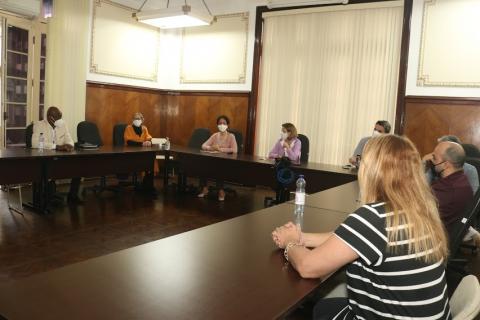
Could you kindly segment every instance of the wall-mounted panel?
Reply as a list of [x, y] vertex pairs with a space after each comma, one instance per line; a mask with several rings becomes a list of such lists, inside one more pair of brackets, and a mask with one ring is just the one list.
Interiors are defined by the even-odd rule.
[[423, 21], [417, 85], [422, 86], [468, 87], [480, 87], [480, 40], [480, 2], [475, 0], [424, 0]]
[[248, 35], [249, 17], [248, 13], [234, 14], [217, 16], [217, 20], [211, 26], [191, 28], [185, 28], [183, 34], [181, 54], [180, 77], [180, 83], [244, 83], [246, 82]]
[[422, 155], [432, 151], [437, 143], [437, 139], [444, 135], [455, 135], [460, 138], [463, 143], [468, 143], [480, 146], [480, 99], [474, 99], [443, 97], [427, 97], [406, 97], [406, 104], [404, 122], [404, 134], [412, 140], [419, 150]]
[[107, 0], [95, 0], [93, 5], [92, 18], [91, 51], [90, 64], [90, 72], [99, 74], [151, 81], [157, 81], [158, 65], [159, 30], [137, 22], [132, 16], [135, 10], [120, 5]]
[[87, 83], [87, 90], [85, 120], [95, 122], [99, 128], [102, 139], [105, 145], [111, 145], [113, 138], [113, 126], [117, 123], [131, 123], [133, 114], [141, 111], [145, 118], [145, 123], [153, 137], [169, 137], [174, 144], [187, 145], [194, 128], [209, 128], [212, 132], [216, 132], [216, 118], [220, 115], [226, 115], [231, 119], [230, 128], [241, 132], [246, 140], [246, 132], [247, 126], [249, 93], [219, 92], [173, 92], [107, 84]]

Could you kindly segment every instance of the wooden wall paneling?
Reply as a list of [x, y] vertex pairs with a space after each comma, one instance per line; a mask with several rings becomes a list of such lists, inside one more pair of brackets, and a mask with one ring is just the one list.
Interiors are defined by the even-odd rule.
[[406, 96], [406, 102], [404, 124], [404, 134], [414, 142], [422, 155], [432, 151], [437, 143], [437, 139], [441, 136], [449, 134], [456, 135], [465, 143], [471, 143], [480, 147], [480, 99], [431, 97], [410, 97]]
[[142, 112], [145, 117], [145, 123], [153, 137], [169, 137], [174, 144], [187, 145], [194, 128], [204, 127], [209, 128], [212, 132], [216, 131], [216, 118], [223, 113], [231, 119], [230, 128], [240, 131], [246, 139], [248, 117], [249, 93], [209, 92], [175, 92], [107, 84], [88, 83], [87, 88], [86, 120], [96, 122], [105, 145], [112, 144], [112, 134], [114, 124], [119, 122], [130, 123], [134, 112]]

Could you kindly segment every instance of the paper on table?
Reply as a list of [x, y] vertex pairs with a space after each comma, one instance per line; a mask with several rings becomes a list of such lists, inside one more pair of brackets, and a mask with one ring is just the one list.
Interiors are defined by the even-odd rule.
[[220, 153], [220, 151], [214, 150], [200, 150], [201, 152], [210, 153]]

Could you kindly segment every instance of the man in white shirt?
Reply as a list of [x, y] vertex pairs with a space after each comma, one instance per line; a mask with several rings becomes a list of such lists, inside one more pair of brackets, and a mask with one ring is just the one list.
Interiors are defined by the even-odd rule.
[[64, 121], [63, 120], [61, 111], [56, 107], [51, 107], [47, 110], [46, 119], [36, 122], [33, 127], [32, 144], [32, 148], [40, 148], [40, 137], [43, 136], [43, 148], [48, 149], [55, 149], [61, 151], [72, 151], [74, 144], [73, 140]]
[[[49, 149], [68, 152], [72, 151], [74, 147], [74, 143], [67, 126], [62, 118], [62, 112], [56, 107], [52, 106], [47, 110], [46, 119], [34, 123], [32, 139], [32, 148], [38, 148], [42, 147], [45, 149]], [[67, 199], [68, 203], [80, 203], [83, 202], [79, 199], [78, 194], [81, 178], [72, 178], [69, 193]], [[41, 144], [41, 137], [43, 137], [43, 147]]]

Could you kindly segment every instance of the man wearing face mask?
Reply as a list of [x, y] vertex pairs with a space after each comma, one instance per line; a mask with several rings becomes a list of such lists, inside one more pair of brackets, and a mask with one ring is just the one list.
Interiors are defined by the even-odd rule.
[[143, 115], [138, 112], [134, 114], [132, 124], [127, 126], [124, 133], [124, 140], [127, 146], [143, 146], [148, 147], [152, 145], [151, 143], [152, 137], [149, 133], [147, 127], [143, 125], [144, 119]]
[[[56, 107], [52, 106], [47, 110], [46, 119], [36, 122], [33, 127], [33, 131], [31, 143], [32, 143], [32, 148], [39, 148], [40, 146], [39, 140], [42, 135], [43, 139], [43, 148], [69, 152], [73, 150], [74, 143], [67, 126], [62, 118], [62, 112]], [[78, 198], [78, 193], [80, 186], [81, 178], [72, 178], [70, 185], [70, 190], [66, 200], [70, 203], [80, 203], [83, 201]], [[55, 193], [55, 183], [51, 182], [51, 193]]]
[[446, 141], [438, 144], [432, 153], [423, 158], [427, 161], [427, 168], [430, 166], [440, 178], [432, 182], [431, 187], [439, 203], [439, 212], [442, 220], [448, 232], [450, 233], [450, 229], [456, 221], [460, 220], [463, 216], [465, 208], [473, 201], [473, 196], [472, 189], [467, 177], [464, 173], [463, 169], [463, 165], [465, 161], [465, 153], [462, 147], [457, 143]]
[[375, 124], [373, 132], [371, 136], [365, 137], [360, 140], [355, 149], [353, 155], [349, 159], [350, 164], [355, 165], [357, 165], [358, 160], [356, 158], [361, 157], [364, 148], [366, 144], [371, 137], [374, 137], [382, 134], [386, 134], [390, 133], [391, 129], [391, 126], [389, 122], [385, 120], [378, 120]]
[[62, 112], [56, 107], [52, 106], [47, 110], [46, 119], [36, 122], [33, 127], [32, 144], [32, 148], [39, 148], [39, 144], [40, 136], [43, 136], [44, 142], [43, 148], [48, 149], [54, 149], [60, 151], [72, 151], [73, 149], [74, 143], [67, 126], [62, 118]]

